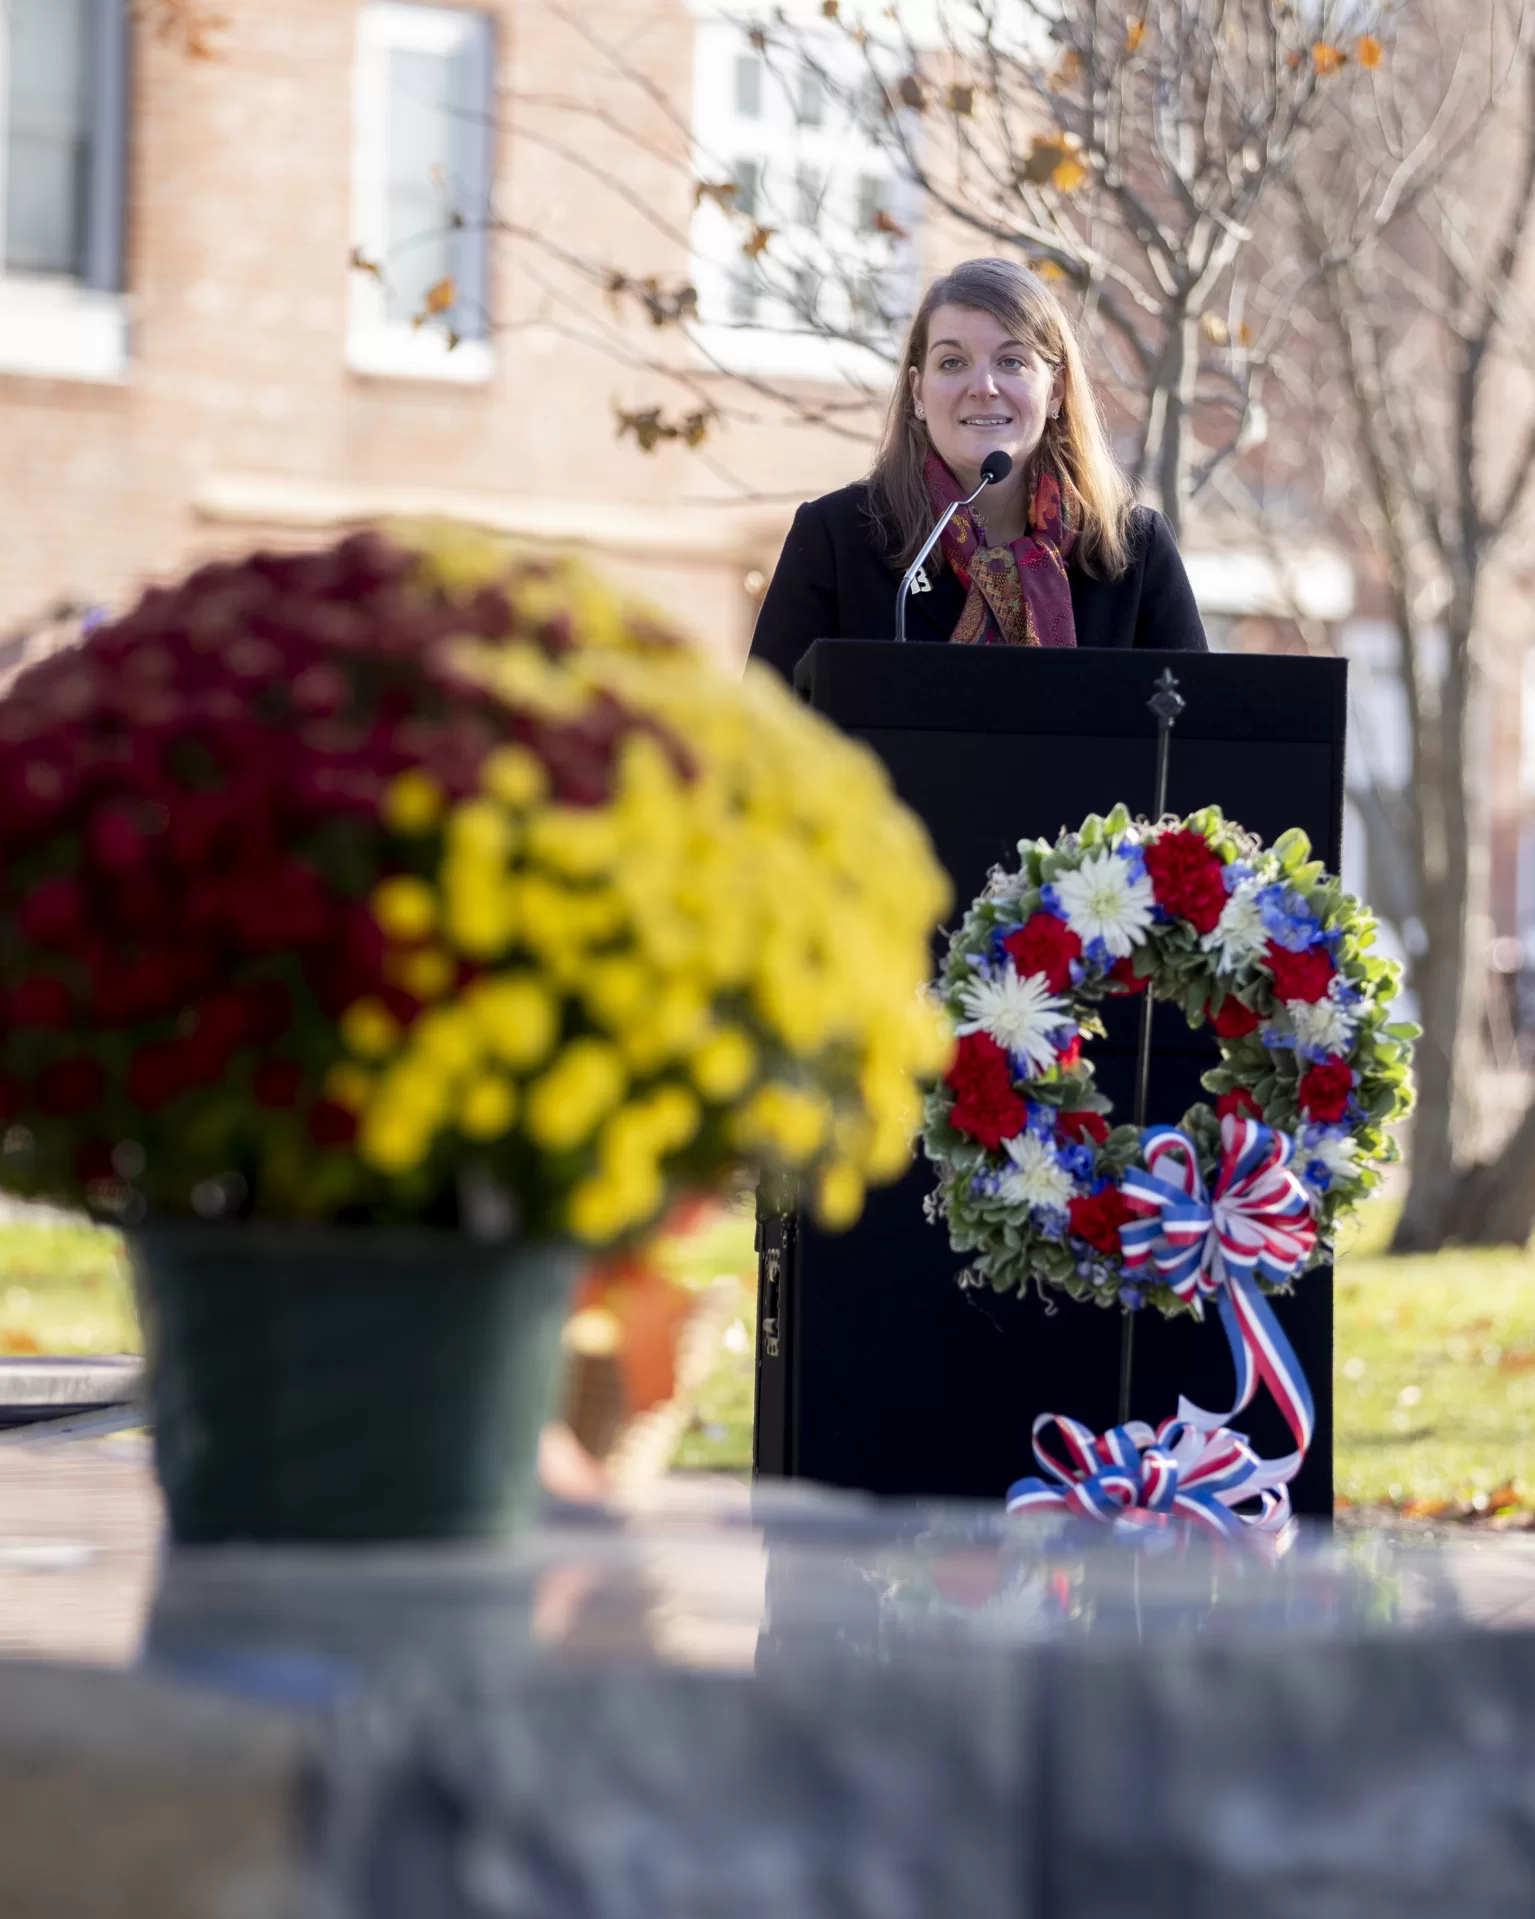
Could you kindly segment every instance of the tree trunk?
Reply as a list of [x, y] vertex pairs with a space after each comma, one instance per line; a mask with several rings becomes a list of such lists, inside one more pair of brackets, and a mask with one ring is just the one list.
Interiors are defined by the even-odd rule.
[[1416, 1057], [1418, 1104], [1413, 1126], [1409, 1189], [1392, 1244], [1393, 1252], [1430, 1252], [1458, 1234], [1459, 1200], [1474, 1107], [1483, 984], [1482, 938], [1488, 881], [1483, 766], [1472, 736], [1477, 708], [1472, 652], [1477, 582], [1474, 573], [1456, 590], [1447, 618], [1447, 657], [1437, 710], [1420, 721], [1414, 774], [1423, 811], [1423, 919], [1427, 945], [1413, 969], [1423, 1031]]
[[1177, 540], [1181, 535], [1190, 472], [1185, 432], [1192, 411], [1198, 368], [1197, 320], [1178, 310], [1169, 317], [1167, 336], [1149, 397], [1145, 433], [1137, 473], [1152, 478], [1159, 507]]

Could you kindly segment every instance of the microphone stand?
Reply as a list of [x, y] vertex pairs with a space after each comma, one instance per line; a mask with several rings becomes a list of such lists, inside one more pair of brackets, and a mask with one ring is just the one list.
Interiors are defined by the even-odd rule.
[[968, 498], [952, 502], [946, 509], [901, 581], [897, 596], [896, 639], [898, 643], [906, 643], [906, 607], [914, 580], [954, 514], [960, 506], [970, 506], [993, 479], [1007, 477], [983, 471], [979, 484]]

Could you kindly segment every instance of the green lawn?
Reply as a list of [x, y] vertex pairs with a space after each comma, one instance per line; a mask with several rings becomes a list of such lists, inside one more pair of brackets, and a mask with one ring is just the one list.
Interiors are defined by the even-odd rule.
[[[1389, 1259], [1381, 1251], [1392, 1221], [1383, 1205], [1367, 1216], [1339, 1263], [1336, 1336], [1337, 1472], [1339, 1494], [1351, 1504], [1535, 1503], [1535, 1257], [1509, 1252], [1452, 1251], [1422, 1258]], [[85, 1224], [0, 1223], [0, 1353], [135, 1351], [137, 1337], [123, 1256], [116, 1236]], [[749, 1469], [754, 1325], [753, 1227], [749, 1207], [740, 1206], [697, 1232], [662, 1243], [659, 1259], [677, 1277], [701, 1289], [732, 1276], [740, 1301], [675, 1462], [682, 1468], [741, 1471]]]
[[125, 1258], [118, 1236], [85, 1223], [38, 1223], [12, 1220], [0, 1222], [0, 1354], [97, 1354], [137, 1352], [139, 1340]]

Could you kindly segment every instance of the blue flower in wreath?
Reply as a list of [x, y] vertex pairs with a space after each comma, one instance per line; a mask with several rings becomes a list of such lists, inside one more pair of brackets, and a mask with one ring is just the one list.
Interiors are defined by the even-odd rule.
[[1057, 1152], [1058, 1161], [1080, 1182], [1088, 1182], [1093, 1178], [1095, 1167], [1095, 1155], [1092, 1147], [1084, 1143], [1059, 1145]]
[[1301, 952], [1314, 945], [1322, 935], [1321, 925], [1299, 892], [1276, 883], [1261, 890], [1258, 900], [1264, 925], [1274, 942], [1290, 951]]

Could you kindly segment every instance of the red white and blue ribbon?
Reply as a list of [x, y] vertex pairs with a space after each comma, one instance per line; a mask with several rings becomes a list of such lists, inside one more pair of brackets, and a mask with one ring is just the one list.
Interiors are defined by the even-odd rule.
[[[1155, 1431], [1141, 1421], [1117, 1426], [1100, 1435], [1071, 1419], [1043, 1413], [1034, 1423], [1033, 1450], [1048, 1479], [1034, 1476], [1017, 1481], [1007, 1492], [1008, 1513], [1051, 1510], [1109, 1523], [1121, 1530], [1162, 1527], [1179, 1517], [1226, 1540], [1284, 1533], [1292, 1519], [1287, 1483], [1301, 1458], [1266, 1463], [1257, 1455], [1246, 1436], [1222, 1427], [1210, 1431], [1180, 1418], [1166, 1421]], [[1066, 1455], [1058, 1456], [1042, 1442], [1041, 1433], [1055, 1425]], [[1232, 1510], [1255, 1500], [1256, 1510], [1246, 1513]]]
[[1237, 1396], [1230, 1412], [1216, 1415], [1180, 1400], [1178, 1420], [1206, 1431], [1220, 1429], [1251, 1403], [1260, 1379], [1269, 1386], [1298, 1445], [1293, 1461], [1273, 1462], [1295, 1468], [1311, 1443], [1315, 1422], [1313, 1400], [1301, 1366], [1258, 1283], [1282, 1284], [1293, 1277], [1317, 1242], [1307, 1190], [1291, 1168], [1295, 1141], [1249, 1117], [1227, 1116], [1221, 1123], [1222, 1154], [1212, 1194], [1206, 1191], [1193, 1142], [1175, 1127], [1155, 1127], [1143, 1133], [1144, 1169], [1130, 1169], [1121, 1183], [1125, 1201], [1140, 1217], [1120, 1227], [1126, 1269], [1144, 1274], [1150, 1269], [1199, 1315], [1205, 1300], [1214, 1296], [1237, 1374]]

